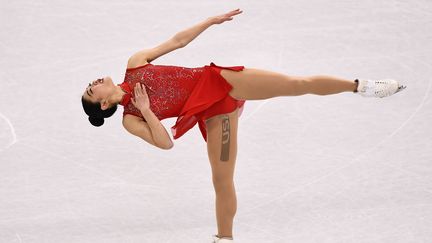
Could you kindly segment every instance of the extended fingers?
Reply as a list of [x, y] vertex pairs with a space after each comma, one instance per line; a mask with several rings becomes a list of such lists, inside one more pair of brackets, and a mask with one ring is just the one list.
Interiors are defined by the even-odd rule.
[[237, 15], [241, 13], [242, 13], [242, 11], [238, 9], [237, 9], [223, 15], [223, 19], [226, 21], [233, 20], [233, 16]]
[[138, 95], [138, 90], [139, 88], [137, 84], [136, 83], [134, 90], [134, 96], [137, 97]]
[[140, 83], [136, 83], [134, 90], [135, 94], [135, 96], [138, 96], [143, 94], [141, 85]]
[[235, 9], [237, 10], [234, 10], [230, 12], [227, 14], [228, 16], [229, 17], [237, 15], [243, 12], [239, 9]]

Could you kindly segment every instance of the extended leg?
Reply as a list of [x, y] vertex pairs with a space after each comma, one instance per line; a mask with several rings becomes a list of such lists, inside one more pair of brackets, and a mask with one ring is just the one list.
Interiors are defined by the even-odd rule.
[[207, 142], [208, 156], [211, 164], [213, 184], [216, 196], [216, 215], [218, 231], [218, 236], [223, 237], [233, 237], [233, 222], [237, 207], [237, 201], [233, 177], [237, 153], [237, 137], [238, 115], [238, 110], [231, 112], [233, 113], [216, 116], [206, 121], [207, 133]]
[[326, 95], [334, 94], [344, 92], [355, 92], [357, 88], [357, 84], [353, 79], [352, 81], [330, 76], [310, 76], [306, 77], [296, 76], [290, 76], [279, 73], [257, 69], [245, 68], [243, 71], [237, 72], [229, 70], [222, 70], [221, 74], [233, 87], [230, 93], [231, 96], [238, 99], [253, 100], [266, 99], [279, 96], [295, 96], [307, 94]]

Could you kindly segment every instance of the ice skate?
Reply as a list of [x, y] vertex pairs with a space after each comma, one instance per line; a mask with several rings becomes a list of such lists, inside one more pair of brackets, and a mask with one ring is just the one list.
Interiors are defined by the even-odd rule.
[[407, 87], [400, 84], [399, 83], [399, 82], [391, 79], [373, 80], [367, 80], [357, 79], [354, 81], [358, 82], [358, 84], [357, 93], [364, 97], [372, 97], [383, 98], [389, 96], [390, 96], [401, 91]]
[[213, 239], [212, 243], [234, 243], [233, 239], [228, 237], [224, 237], [220, 238], [216, 235], [213, 235]]

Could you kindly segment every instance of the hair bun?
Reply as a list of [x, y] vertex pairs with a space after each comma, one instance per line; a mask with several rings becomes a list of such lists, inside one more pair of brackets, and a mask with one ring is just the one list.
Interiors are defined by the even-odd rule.
[[97, 126], [98, 127], [103, 125], [104, 123], [104, 118], [88, 117], [90, 118], [88, 118], [90, 122], [93, 126]]

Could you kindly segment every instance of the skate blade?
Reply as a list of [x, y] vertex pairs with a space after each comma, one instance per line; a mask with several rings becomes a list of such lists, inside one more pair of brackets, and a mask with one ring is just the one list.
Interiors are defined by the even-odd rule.
[[401, 87], [400, 85], [395, 93], [397, 93], [405, 89], [407, 86], [401, 85]]

